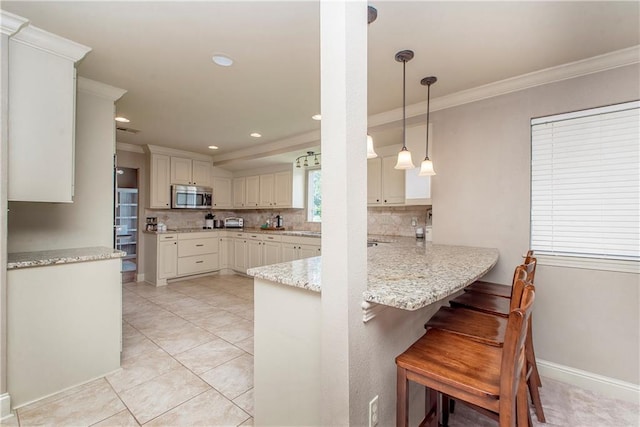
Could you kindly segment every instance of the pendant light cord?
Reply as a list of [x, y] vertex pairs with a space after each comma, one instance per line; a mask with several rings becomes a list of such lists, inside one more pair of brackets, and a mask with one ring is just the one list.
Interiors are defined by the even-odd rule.
[[403, 150], [406, 150], [406, 64], [407, 60], [403, 60]]
[[426, 145], [425, 156], [425, 160], [429, 160], [428, 152], [429, 134], [429, 126], [430, 122], [429, 118], [430, 112], [430, 89], [431, 83], [427, 86], [428, 88], [427, 111], [427, 118], [426, 139]]

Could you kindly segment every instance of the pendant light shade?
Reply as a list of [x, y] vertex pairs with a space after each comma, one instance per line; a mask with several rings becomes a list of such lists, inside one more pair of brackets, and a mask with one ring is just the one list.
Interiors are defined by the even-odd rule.
[[426, 77], [421, 80], [421, 85], [426, 85], [428, 89], [427, 98], [427, 117], [426, 140], [425, 159], [422, 161], [419, 176], [431, 176], [436, 175], [434, 169], [433, 164], [428, 155], [429, 143], [429, 125], [430, 103], [430, 86], [438, 80], [434, 75], [430, 77]]
[[367, 159], [375, 158], [378, 156], [374, 149], [373, 144], [373, 138], [369, 135], [367, 135]]
[[412, 161], [410, 152], [406, 146], [406, 63], [414, 57], [414, 52], [410, 50], [404, 50], [397, 53], [395, 57], [396, 61], [403, 63], [403, 146], [401, 150], [398, 154], [398, 158], [397, 163], [394, 168], [397, 169], [413, 169], [415, 166]]

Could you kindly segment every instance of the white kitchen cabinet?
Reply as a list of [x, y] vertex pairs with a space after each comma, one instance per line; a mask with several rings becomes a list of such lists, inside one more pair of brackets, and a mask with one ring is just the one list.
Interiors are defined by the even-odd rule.
[[245, 200], [245, 207], [256, 207], [260, 206], [260, 176], [256, 175], [257, 176], [250, 176], [246, 177]]
[[263, 252], [262, 265], [267, 265], [276, 264], [282, 262], [282, 254], [281, 256], [282, 248], [281, 240], [280, 236], [270, 235], [265, 235], [262, 240], [263, 248]]
[[233, 208], [244, 208], [245, 206], [246, 182], [246, 178], [244, 177], [233, 178]]
[[211, 164], [206, 161], [171, 156], [171, 184], [211, 186]]
[[247, 268], [251, 268], [258, 267], [263, 265], [263, 243], [261, 237], [258, 235], [250, 235], [248, 239], [246, 244], [247, 262]]
[[[304, 179], [303, 172], [297, 173], [295, 178], [292, 171], [274, 173], [274, 204], [276, 207], [289, 208], [304, 208], [303, 196], [304, 192]], [[298, 181], [295, 186], [294, 185], [294, 180]], [[294, 194], [294, 186], [295, 188], [295, 194]]]
[[387, 156], [382, 158], [382, 203], [385, 205], [403, 205], [405, 202], [405, 170], [398, 170], [394, 168], [397, 161], [397, 156]]
[[233, 208], [232, 197], [232, 179], [227, 177], [213, 177], [213, 207], [220, 209], [228, 209]]
[[270, 208], [275, 206], [275, 190], [274, 192], [275, 179], [274, 174], [265, 174], [259, 176], [259, 206], [265, 208]]
[[372, 159], [368, 159], [367, 164], [367, 201], [368, 205], [382, 205], [382, 159], [378, 157]]
[[158, 245], [158, 279], [165, 279], [177, 276], [177, 256], [178, 250], [176, 241], [161, 241]]
[[76, 71], [75, 63], [82, 58], [92, 49], [28, 25], [9, 38], [8, 53], [8, 110], [8, 200], [17, 201], [62, 202], [73, 202], [74, 184]]
[[177, 245], [178, 235], [175, 233], [159, 234], [149, 233], [143, 233], [145, 252], [144, 250], [145, 262], [144, 280], [156, 286], [162, 286], [167, 284], [167, 279], [172, 278], [177, 276], [177, 267], [178, 249]]
[[247, 267], [247, 241], [245, 237], [234, 237], [234, 258], [233, 269], [242, 273], [246, 273]]
[[150, 194], [149, 201], [149, 208], [166, 209], [170, 209], [170, 156], [159, 154], [150, 154], [150, 171], [149, 190]]
[[222, 237], [218, 239], [220, 243], [219, 252], [219, 264], [220, 268], [225, 269], [234, 269], [234, 256], [233, 258], [234, 250], [234, 239], [231, 237]]
[[311, 237], [282, 236], [282, 262], [286, 262], [304, 258], [312, 257], [321, 255], [321, 250], [320, 239]]
[[178, 233], [177, 276], [183, 276], [214, 271], [219, 269], [219, 234], [215, 232], [202, 231], [204, 232], [182, 233]]

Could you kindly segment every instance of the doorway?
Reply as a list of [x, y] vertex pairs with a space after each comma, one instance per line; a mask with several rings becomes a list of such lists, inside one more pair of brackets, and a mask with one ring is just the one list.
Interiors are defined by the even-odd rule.
[[122, 283], [135, 282], [137, 277], [138, 255], [137, 245], [138, 241], [138, 170], [133, 168], [116, 167], [116, 187], [114, 232], [115, 248], [123, 251], [127, 254], [122, 258], [122, 265], [121, 269], [122, 277]]

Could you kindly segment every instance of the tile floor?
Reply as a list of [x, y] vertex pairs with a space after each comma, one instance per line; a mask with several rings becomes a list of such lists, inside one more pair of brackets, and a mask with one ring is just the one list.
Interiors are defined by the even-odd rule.
[[123, 348], [121, 369], [105, 377], [66, 391], [18, 409], [16, 416], [1, 425], [33, 426], [38, 425], [69, 426], [253, 426], [253, 279], [235, 275], [215, 275], [178, 282], [159, 288], [142, 283], [128, 283], [123, 285]]
[[[234, 275], [214, 275], [175, 283], [159, 288], [143, 283], [130, 283], [123, 285], [123, 352], [121, 369], [105, 377], [74, 388], [18, 409], [17, 416], [3, 421], [0, 426], [97, 426], [104, 427], [127, 426], [253, 426], [253, 282], [251, 278]], [[543, 377], [541, 393], [548, 426], [592, 427], [611, 426], [640, 426], [640, 405], [612, 399]], [[497, 423], [459, 404], [450, 421], [450, 427], [472, 427], [493, 426]], [[537, 422], [534, 415], [533, 426], [546, 426]]]

